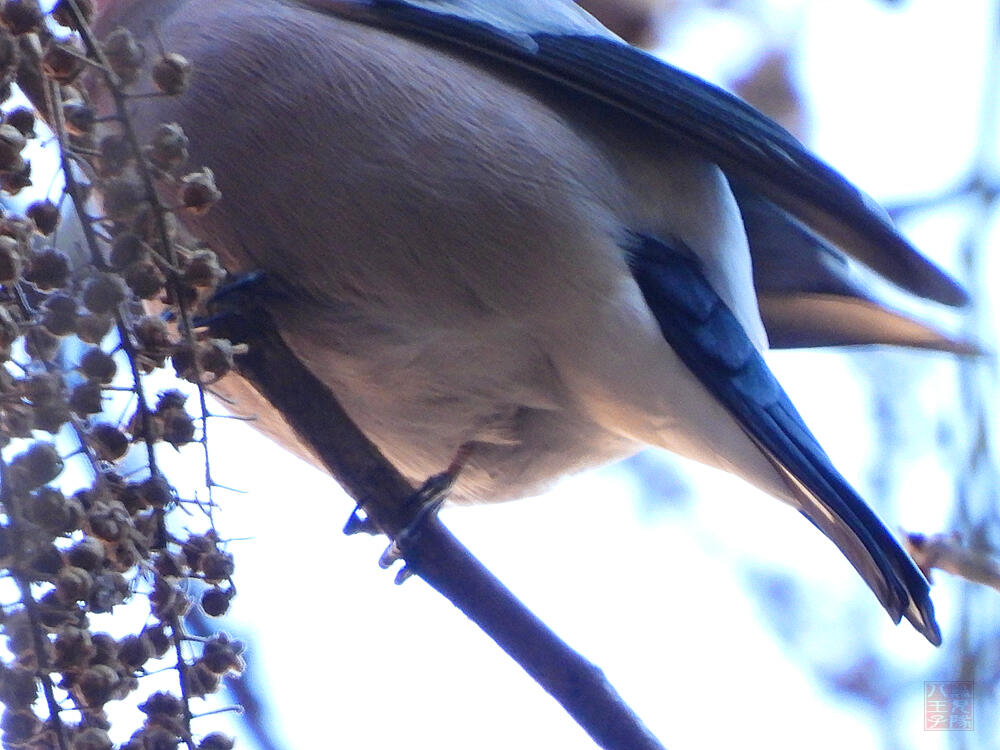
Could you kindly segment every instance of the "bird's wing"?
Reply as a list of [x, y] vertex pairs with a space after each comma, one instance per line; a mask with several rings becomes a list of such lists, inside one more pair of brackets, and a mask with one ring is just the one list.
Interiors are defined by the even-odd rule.
[[695, 259], [649, 236], [637, 236], [629, 255], [633, 275], [667, 342], [706, 388], [719, 399], [794, 490], [803, 514], [834, 542], [861, 575], [896, 622], [903, 615], [935, 645], [941, 643], [926, 580], [879, 519], [837, 471], [803, 421], [737, 320], [704, 277]]
[[448, 45], [457, 51], [502, 62], [524, 73], [559, 84], [630, 115], [705, 156], [746, 189], [764, 196], [793, 221], [800, 222], [899, 286], [915, 294], [950, 305], [963, 305], [968, 297], [955, 281], [924, 257], [897, 232], [883, 210], [829, 166], [810, 154], [793, 136], [743, 101], [620, 40], [570, 0], [298, 0], [303, 5]]

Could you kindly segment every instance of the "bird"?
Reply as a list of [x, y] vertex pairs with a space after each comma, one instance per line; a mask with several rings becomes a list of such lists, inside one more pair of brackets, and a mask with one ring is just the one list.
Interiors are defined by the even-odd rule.
[[[449, 496], [456, 502], [490, 502], [533, 495], [567, 474], [657, 447], [736, 475], [800, 512], [839, 548], [896, 623], [904, 617], [935, 646], [942, 642], [926, 580], [878, 517], [833, 466], [763, 359], [768, 348], [886, 343], [965, 353], [973, 347], [894, 310], [850, 273], [855, 260], [912, 295], [955, 307], [968, 301], [962, 287], [907, 242], [878, 205], [771, 120], [722, 90], [624, 42], [569, 0], [96, 0], [98, 31], [122, 25], [189, 58], [196, 70], [183, 96], [151, 99], [135, 109], [140, 128], [148, 132], [159, 122], [179, 122], [191, 140], [191, 157], [213, 169], [224, 198], [212, 211], [188, 221], [233, 272], [261, 272], [280, 292], [264, 301], [285, 342], [393, 464], [415, 485], [466, 454]], [[244, 382], [226, 379], [240, 411], [269, 409]], [[294, 448], [292, 433], [271, 414], [263, 428]]]

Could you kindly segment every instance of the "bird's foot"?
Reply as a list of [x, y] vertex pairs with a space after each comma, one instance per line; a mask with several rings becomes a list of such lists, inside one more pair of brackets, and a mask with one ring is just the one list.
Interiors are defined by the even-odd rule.
[[[386, 569], [405, 556], [406, 551], [423, 531], [429, 521], [435, 518], [471, 455], [471, 446], [467, 444], [461, 447], [447, 469], [428, 478], [407, 501], [407, 507], [414, 509], [409, 523], [395, 537], [379, 559], [379, 566]], [[397, 585], [402, 583], [414, 574], [412, 569], [404, 563], [394, 580]], [[360, 523], [365, 523], [369, 519], [365, 519]], [[350, 518], [347, 526], [351, 526]]]

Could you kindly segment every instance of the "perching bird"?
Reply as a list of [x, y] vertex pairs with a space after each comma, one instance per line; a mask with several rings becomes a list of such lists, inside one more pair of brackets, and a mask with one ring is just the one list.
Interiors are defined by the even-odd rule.
[[879, 207], [767, 118], [729, 95], [622, 42], [569, 0], [107, 0], [98, 3], [100, 29], [122, 24], [145, 36], [152, 19], [167, 48], [191, 58], [197, 68], [189, 92], [137, 108], [146, 125], [177, 120], [191, 138], [193, 160], [212, 167], [225, 198], [197, 227], [233, 271], [261, 271], [282, 293], [268, 304], [287, 343], [395, 466], [416, 483], [444, 469], [463, 447], [471, 451], [452, 493], [458, 501], [495, 500], [532, 494], [565, 474], [657, 446], [731, 472], [797, 508], [840, 548], [897, 623], [903, 615], [933, 643], [940, 643], [926, 580], [871, 510], [833, 467], [760, 357], [769, 342], [800, 346], [883, 342], [962, 351], [963, 345], [887, 309], [847, 275], [844, 252], [916, 295], [957, 306], [966, 299], [961, 289], [899, 236]]

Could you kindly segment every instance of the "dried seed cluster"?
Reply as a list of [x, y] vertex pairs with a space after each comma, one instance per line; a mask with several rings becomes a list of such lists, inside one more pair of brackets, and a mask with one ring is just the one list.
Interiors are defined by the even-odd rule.
[[[147, 143], [133, 143], [120, 117], [99, 117], [86, 77], [107, 78], [109, 100], [120, 101], [150, 84], [164, 95], [182, 95], [193, 72], [187, 60], [174, 53], [151, 54], [123, 28], [113, 31], [96, 50], [88, 47], [91, 0], [58, 0], [48, 19], [36, 0], [7, 0], [0, 5], [0, 100], [8, 100], [16, 77], [35, 69], [37, 93], [70, 167], [65, 195], [87, 219], [83, 241], [58, 242], [67, 200], [38, 200], [20, 214], [0, 212], [0, 563], [19, 593], [16, 601], [0, 601], [0, 644], [10, 656], [0, 659], [0, 725], [2, 748], [98, 750], [226, 749], [234, 746], [230, 738], [193, 727], [190, 701], [218, 690], [222, 676], [243, 670], [242, 645], [222, 633], [200, 641], [186, 636], [183, 622], [193, 605], [211, 616], [225, 615], [234, 594], [232, 556], [211, 525], [208, 502], [202, 529], [175, 531], [168, 511], [184, 503], [156, 465], [156, 445], [182, 446], [204, 440], [204, 420], [191, 417], [186, 393], [171, 389], [150, 400], [141, 377], [172, 362], [178, 376], [202, 387], [229, 373], [239, 348], [192, 328], [191, 315], [225, 277], [215, 253], [186, 238], [173, 212], [205, 213], [221, 198], [207, 167], [186, 173], [188, 139], [177, 123], [163, 123]], [[31, 185], [31, 165], [23, 153], [37, 130], [32, 110], [14, 107], [0, 117], [0, 188], [12, 195]], [[136, 600], [148, 603], [149, 616], [139, 631], [115, 638], [100, 629], [101, 618]], [[136, 700], [145, 718], [139, 729], [113, 727], [105, 710], [110, 701]], [[176, 693], [143, 691], [143, 676], [166, 665], [177, 670]], [[104, 406], [130, 390], [131, 413], [108, 417]], [[89, 477], [73, 489], [64, 467], [82, 463]]]

